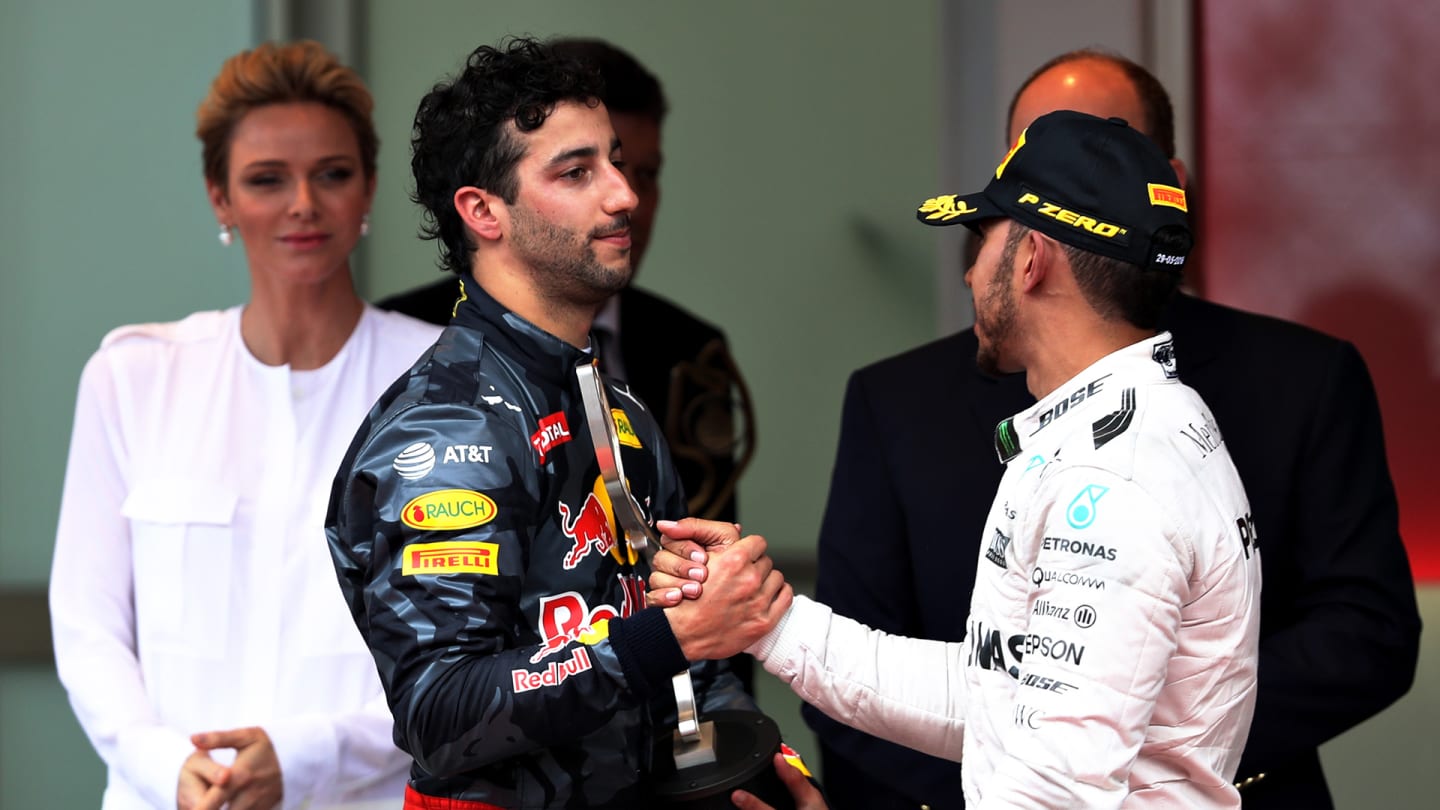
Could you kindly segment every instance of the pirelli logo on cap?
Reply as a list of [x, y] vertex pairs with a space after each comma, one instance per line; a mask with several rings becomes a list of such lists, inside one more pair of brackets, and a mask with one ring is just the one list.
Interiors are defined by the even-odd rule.
[[498, 575], [498, 544], [490, 542], [458, 541], [412, 544], [404, 548], [402, 575], [476, 574]]
[[1055, 203], [1044, 201], [1033, 193], [1026, 191], [1017, 200], [1018, 204], [1033, 207], [1041, 214], [1078, 229], [1082, 229], [1097, 236], [1108, 239], [1127, 233], [1127, 229], [1114, 224], [1104, 222], [1092, 217], [1069, 210]]
[[618, 441], [622, 445], [638, 449], [642, 447], [640, 440], [625, 412], [618, 408], [612, 408], [611, 412]]
[[1147, 186], [1151, 206], [1168, 206], [1188, 213], [1185, 193], [1182, 189], [1162, 184], [1150, 183]]

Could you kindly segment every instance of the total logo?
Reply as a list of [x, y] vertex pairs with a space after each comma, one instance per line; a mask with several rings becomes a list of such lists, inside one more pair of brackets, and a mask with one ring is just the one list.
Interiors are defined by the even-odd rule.
[[539, 419], [537, 429], [532, 435], [530, 439], [532, 446], [536, 449], [541, 464], [545, 464], [549, 452], [556, 447], [570, 441], [572, 437], [564, 412], [560, 411]]
[[[414, 442], [399, 453], [391, 464], [393, 468], [401, 478], [408, 480], [419, 480], [432, 472], [437, 463], [437, 454], [432, 445], [426, 442]], [[487, 445], [458, 444], [445, 447], [442, 464], [470, 463], [489, 463], [492, 446]]]

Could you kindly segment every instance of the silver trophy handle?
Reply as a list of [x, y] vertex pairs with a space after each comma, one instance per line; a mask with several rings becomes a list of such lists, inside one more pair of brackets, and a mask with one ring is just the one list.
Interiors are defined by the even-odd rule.
[[[660, 545], [660, 536], [647, 520], [629, 489], [624, 473], [619, 441], [603, 381], [594, 361], [576, 367], [586, 418], [602, 477], [613, 508], [615, 519], [624, 533], [627, 544], [651, 565]], [[693, 683], [688, 669], [674, 676], [672, 682], [676, 700], [678, 719], [676, 747], [677, 765], [682, 757], [696, 761], [714, 761], [713, 743], [698, 720]]]

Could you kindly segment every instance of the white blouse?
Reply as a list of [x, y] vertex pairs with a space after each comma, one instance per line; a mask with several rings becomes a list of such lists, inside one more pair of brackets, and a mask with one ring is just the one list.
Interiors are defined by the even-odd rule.
[[195, 314], [177, 323], [124, 326], [108, 334], [81, 376], [49, 590], [57, 668], [79, 721], [109, 770], [103, 808], [174, 807], [180, 767], [193, 750], [189, 734], [259, 725], [268, 732], [282, 767], [285, 807], [358, 807], [377, 801], [399, 805], [410, 759], [392, 745], [392, 722], [373, 663], [341, 596], [322, 528], [331, 481], [358, 426], [376, 398], [434, 342], [439, 328], [369, 306], [338, 356], [320, 369], [300, 372], [260, 363], [249, 353], [240, 336], [240, 308]]

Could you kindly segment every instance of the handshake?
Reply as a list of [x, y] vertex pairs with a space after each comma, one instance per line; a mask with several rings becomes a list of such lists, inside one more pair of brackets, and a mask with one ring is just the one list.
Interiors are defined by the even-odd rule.
[[738, 524], [687, 518], [680, 521], [659, 521], [656, 526], [664, 536], [663, 548], [654, 556], [646, 604], [663, 608], [684, 654], [689, 661], [727, 658], [753, 645], [780, 622], [793, 600], [793, 590], [766, 553], [767, 543], [760, 535], [740, 536]]

